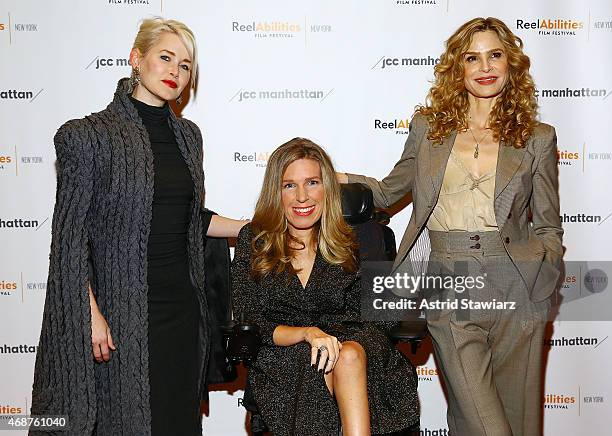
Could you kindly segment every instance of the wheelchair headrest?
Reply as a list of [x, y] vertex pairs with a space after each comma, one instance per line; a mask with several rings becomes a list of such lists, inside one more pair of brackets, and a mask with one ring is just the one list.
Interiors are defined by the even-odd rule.
[[341, 194], [342, 210], [345, 221], [350, 225], [354, 225], [364, 223], [368, 221], [372, 218], [374, 209], [373, 196], [372, 192], [368, 186], [360, 183], [341, 184]]

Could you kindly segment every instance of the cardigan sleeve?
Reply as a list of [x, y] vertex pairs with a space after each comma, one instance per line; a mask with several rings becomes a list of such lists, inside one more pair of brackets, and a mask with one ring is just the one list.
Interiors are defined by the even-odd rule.
[[262, 301], [260, 293], [261, 288], [251, 277], [250, 271], [251, 267], [250, 253], [251, 249], [251, 242], [253, 237], [250, 224], [244, 225], [239, 233], [235, 249], [231, 272], [232, 282], [232, 296], [233, 300], [234, 316], [238, 318], [243, 315], [247, 322], [255, 324], [259, 327], [263, 345], [274, 345], [273, 338], [274, 331], [279, 324], [268, 320], [265, 316], [265, 308]]
[[91, 316], [88, 293], [89, 269], [89, 241], [86, 220], [92, 198], [93, 170], [93, 160], [88, 133], [83, 120], [70, 121], [60, 128], [54, 138], [57, 160], [57, 177], [56, 200], [52, 222], [52, 238], [50, 254], [49, 272], [39, 346], [36, 357], [31, 410], [32, 415], [69, 415], [71, 431], [75, 434], [90, 434], [95, 421], [96, 400], [91, 343]]
[[216, 215], [216, 213], [208, 209], [204, 208], [202, 211], [202, 227], [203, 225], [202, 232], [202, 233], [206, 241], [206, 237], [213, 215]]

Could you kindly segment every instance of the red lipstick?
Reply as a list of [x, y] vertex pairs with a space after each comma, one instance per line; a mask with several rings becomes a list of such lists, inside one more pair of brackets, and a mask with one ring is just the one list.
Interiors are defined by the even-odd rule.
[[176, 89], [178, 85], [177, 84], [177, 83], [171, 80], [162, 80], [162, 82], [166, 84], [169, 87], [173, 89]]
[[489, 85], [495, 83], [496, 79], [497, 81], [497, 76], [485, 76], [487, 77], [482, 77], [475, 79], [475, 81], [482, 85]]
[[308, 216], [314, 212], [315, 208], [314, 204], [313, 206], [305, 207], [294, 207], [292, 208], [295, 214], [299, 216], [304, 216], [302, 217]]

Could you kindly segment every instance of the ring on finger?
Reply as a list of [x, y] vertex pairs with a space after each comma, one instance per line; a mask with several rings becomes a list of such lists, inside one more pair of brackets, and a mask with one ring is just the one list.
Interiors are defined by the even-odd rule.
[[318, 350], [321, 352], [328, 351], [328, 349], [325, 345], [321, 345], [323, 346], [318, 347]]

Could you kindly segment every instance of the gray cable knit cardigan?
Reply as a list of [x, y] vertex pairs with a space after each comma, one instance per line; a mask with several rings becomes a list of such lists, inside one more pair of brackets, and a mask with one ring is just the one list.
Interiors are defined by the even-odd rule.
[[[54, 137], [58, 166], [57, 198], [53, 217], [49, 274], [40, 342], [36, 359], [31, 414], [68, 415], [70, 424], [69, 435], [150, 435], [150, 421], [148, 365], [147, 246], [150, 229], [154, 183], [153, 155], [147, 131], [128, 97], [132, 90], [128, 79], [121, 79], [113, 100], [105, 110], [63, 125]], [[201, 215], [204, 202], [204, 185], [202, 139], [199, 129], [193, 122], [178, 118], [171, 112], [170, 123], [194, 183], [194, 197], [188, 234], [189, 263], [192, 281], [197, 290], [202, 313], [200, 355], [201, 374], [205, 374], [211, 332], [207, 325], [207, 303], [204, 288], [204, 253]], [[117, 350], [108, 363], [97, 364], [93, 360], [91, 346], [91, 319], [87, 285], [90, 279], [98, 304], [110, 327]], [[95, 276], [89, 273], [88, 259], [91, 255]], [[199, 384], [203, 389], [205, 381], [201, 375]]]

